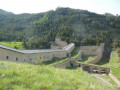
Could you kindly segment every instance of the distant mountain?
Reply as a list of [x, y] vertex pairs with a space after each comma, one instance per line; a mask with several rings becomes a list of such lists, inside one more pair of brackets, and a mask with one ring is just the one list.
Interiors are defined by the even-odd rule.
[[10, 12], [0, 9], [0, 13], [9, 14], [13, 14], [15, 13]]

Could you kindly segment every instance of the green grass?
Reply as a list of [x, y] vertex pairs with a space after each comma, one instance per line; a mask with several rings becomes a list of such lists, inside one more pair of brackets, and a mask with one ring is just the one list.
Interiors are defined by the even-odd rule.
[[96, 56], [84, 56], [83, 55], [82, 60], [78, 60], [78, 62], [82, 62], [86, 63], [95, 59]]
[[42, 65], [44, 66], [37, 65], [33, 65], [21, 63], [10, 62], [0, 61], [0, 90], [112, 90], [114, 89], [105, 84], [101, 81], [96, 78], [92, 75], [89, 74], [89, 73], [81, 71], [80, 69], [72, 70], [64, 69], [60, 69], [48, 66]]
[[107, 76], [102, 76], [100, 75], [98, 76], [104, 79], [110, 83], [115, 86], [117, 86], [117, 85], [113, 80], [111, 77]]
[[13, 48], [20, 49], [24, 49], [22, 43], [23, 42], [0, 42], [0, 44]]
[[73, 51], [72, 51], [71, 55], [73, 59], [79, 56], [81, 52], [82, 51], [76, 52], [75, 50]]
[[119, 70], [120, 65], [120, 61], [117, 51], [112, 51], [111, 56], [109, 63], [103, 64], [104, 62], [102, 64], [102, 62], [98, 64], [100, 65], [109, 67], [112, 71], [112, 74], [118, 78], [120, 81], [120, 68]]

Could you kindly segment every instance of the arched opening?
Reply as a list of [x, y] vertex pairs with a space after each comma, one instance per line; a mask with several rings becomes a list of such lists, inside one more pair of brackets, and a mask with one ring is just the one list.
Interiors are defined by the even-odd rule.
[[9, 56], [6, 56], [6, 59], [9, 59]]
[[70, 63], [71, 66], [73, 66], [73, 63]]
[[24, 58], [24, 62], [27, 62], [25, 60]]
[[99, 73], [97, 66], [96, 68], [95, 66], [92, 70], [93, 73]]
[[16, 58], [16, 61], [18, 61], [18, 58]]
[[86, 71], [90, 72], [90, 67], [89, 66], [85, 66], [83, 69]]
[[30, 58], [30, 61], [32, 61], [32, 58]]
[[107, 73], [108, 72], [104, 69], [103, 69], [99, 72], [103, 73]]

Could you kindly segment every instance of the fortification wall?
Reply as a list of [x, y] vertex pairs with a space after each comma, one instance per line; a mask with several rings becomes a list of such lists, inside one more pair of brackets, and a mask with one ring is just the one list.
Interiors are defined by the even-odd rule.
[[74, 48], [74, 44], [69, 44], [71, 45], [68, 45], [63, 49], [54, 50], [52, 49], [45, 51], [47, 50], [40, 50], [42, 51], [38, 50], [40, 52], [37, 52], [31, 53], [31, 50], [27, 50], [27, 52], [24, 50], [20, 50], [4, 47], [3, 49], [1, 45], [0, 47], [0, 60], [8, 61], [21, 62], [30, 63], [34, 63], [34, 60], [38, 59], [44, 61], [42, 62], [49, 61], [50, 61], [54, 59], [55, 58], [60, 58], [58, 59], [62, 58], [67, 57], [67, 53], [69, 52], [70, 53]]
[[80, 46], [80, 50], [82, 51], [82, 55], [85, 56], [96, 56], [98, 54], [97, 51], [100, 47], [101, 46]]
[[96, 58], [92, 61], [88, 62], [89, 63], [94, 64], [98, 62], [102, 59], [104, 50], [104, 44], [97, 50], [97, 54]]
[[75, 48], [75, 44], [73, 43], [72, 43], [68, 45], [63, 48], [63, 50], [67, 51], [67, 53], [71, 53], [71, 51]]
[[74, 60], [71, 60], [70, 63], [70, 65], [80, 67], [82, 67], [82, 70], [85, 71], [92, 73], [100, 73], [98, 74], [104, 73], [109, 74], [110, 72], [110, 68], [104, 67], [99, 66], [90, 64], [79, 63]]
[[67, 42], [65, 41], [63, 41], [59, 38], [55, 38], [55, 42], [58, 46], [63, 47], [67, 46]]

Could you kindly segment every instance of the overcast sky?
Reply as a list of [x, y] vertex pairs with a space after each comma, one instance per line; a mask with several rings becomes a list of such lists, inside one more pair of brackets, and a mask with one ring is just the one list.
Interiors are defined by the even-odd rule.
[[25, 13], [35, 13], [44, 12], [50, 10], [54, 9], [52, 10], [54, 10], [58, 7], [60, 6], [61, 7], [68, 7], [78, 9], [89, 10], [87, 11], [95, 12], [101, 14], [105, 13], [106, 12], [111, 13], [115, 15], [118, 14], [120, 15], [120, 0], [1, 0], [0, 3], [0, 9], [1, 9], [12, 12], [16, 14]]

